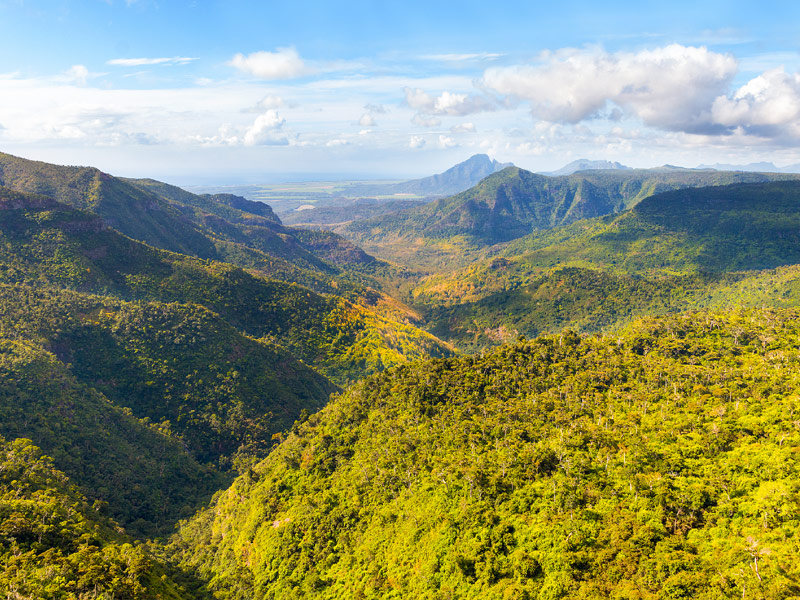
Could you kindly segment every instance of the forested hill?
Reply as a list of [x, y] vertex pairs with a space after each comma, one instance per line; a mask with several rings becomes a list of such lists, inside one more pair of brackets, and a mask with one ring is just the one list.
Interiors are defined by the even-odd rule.
[[366, 373], [402, 361], [449, 354], [451, 350], [442, 342], [412, 326], [396, 322], [335, 296], [324, 296], [294, 284], [258, 277], [230, 264], [202, 260], [153, 248], [130, 239], [110, 228], [97, 216], [61, 205], [42, 208], [38, 196], [19, 204], [20, 194], [14, 194], [17, 204], [0, 211], [0, 235], [5, 244], [0, 249], [0, 282], [42, 285], [111, 295], [128, 300], [149, 300], [200, 304], [220, 315], [235, 328], [252, 336], [278, 343], [296, 356], [342, 384]]
[[185, 566], [194, 568], [221, 597], [232, 599], [427, 597], [482, 598], [788, 598], [800, 595], [798, 461], [800, 315], [796, 312], [736, 311], [645, 320], [615, 336], [582, 338], [570, 332], [507, 346], [483, 355], [427, 362], [386, 372], [352, 388], [300, 427], [263, 462], [242, 476], [205, 511], [184, 525], [175, 549]]
[[800, 305], [800, 233], [800, 181], [786, 181], [677, 190], [649, 197], [624, 214], [577, 222], [520, 238], [505, 246], [499, 254], [458, 271], [433, 275], [420, 282], [413, 291], [416, 304], [424, 311], [431, 331], [463, 348], [478, 348], [512, 339], [520, 333], [530, 336], [570, 327], [589, 332], [615, 327], [637, 316], [732, 305], [789, 307]]
[[618, 213], [634, 206], [645, 198], [669, 190], [742, 183], [797, 179], [797, 175], [707, 171], [682, 169], [676, 170], [610, 170], [584, 171], [567, 176], [551, 177], [536, 174], [514, 167], [509, 167], [488, 177], [472, 188], [457, 195], [420, 206], [347, 225], [340, 231], [355, 241], [384, 256], [402, 256], [409, 244], [417, 246], [422, 254], [432, 246], [447, 254], [447, 244], [475, 250], [486, 246], [517, 239], [533, 232], [571, 223], [583, 219]]
[[64, 474], [53, 467], [52, 461], [27, 439], [7, 441], [0, 437], [0, 568], [0, 596], [11, 599], [59, 600], [69, 598], [123, 598], [131, 600], [197, 600], [199, 585], [158, 559], [143, 545], [122, 534], [116, 524], [100, 514], [100, 507], [78, 492]]
[[[227, 194], [211, 195], [195, 195], [174, 186], [147, 179], [137, 180], [117, 178], [90, 167], [69, 167], [28, 160], [0, 153], [0, 185], [15, 191], [42, 195], [77, 209], [89, 211], [99, 216], [106, 225], [132, 238], [155, 247], [204, 259], [224, 261], [257, 271], [267, 276], [306, 285], [325, 293], [346, 293], [354, 300], [369, 293], [369, 286], [379, 285], [374, 279], [364, 276], [364, 272], [387, 267], [333, 232], [311, 233], [282, 226], [269, 206]], [[354, 276], [348, 272], [349, 266], [356, 271]]]

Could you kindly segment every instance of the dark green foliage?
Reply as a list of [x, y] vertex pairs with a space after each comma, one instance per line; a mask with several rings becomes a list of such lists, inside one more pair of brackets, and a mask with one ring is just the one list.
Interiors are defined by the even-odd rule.
[[21, 437], [32, 438], [54, 459], [58, 468], [68, 474], [87, 496], [102, 502], [111, 516], [125, 524], [131, 534], [150, 536], [168, 533], [176, 520], [189, 515], [228, 479], [209, 468], [201, 466], [187, 454], [180, 442], [137, 418], [88, 386], [80, 384], [68, 369], [51, 354], [30, 342], [0, 340], [0, 435], [10, 438]]
[[742, 273], [673, 275], [646, 277], [573, 267], [559, 268], [524, 282], [518, 281], [515, 286], [469, 302], [430, 308], [425, 318], [433, 333], [456, 344], [461, 348], [475, 350], [516, 339], [520, 335], [530, 337], [545, 333], [555, 333], [567, 327], [584, 332], [594, 332], [618, 328], [636, 318], [646, 315], [660, 315], [701, 308], [760, 307], [800, 307], [800, 270], [796, 265], [774, 270]]
[[102, 219], [97, 222], [155, 247], [204, 259], [229, 262], [277, 279], [303, 284], [323, 293], [346, 293], [354, 300], [378, 282], [360, 275], [352, 276], [345, 270], [326, 261], [330, 255], [339, 259], [340, 266], [347, 266], [347, 258], [355, 258], [357, 265], [373, 259], [338, 236], [328, 233], [322, 248], [324, 257], [316, 256], [314, 244], [307, 245], [299, 239], [303, 234], [291, 228], [284, 227], [268, 205], [228, 194], [195, 195], [174, 186], [148, 179], [136, 180], [116, 178], [92, 168], [82, 167], [64, 167], [20, 158], [0, 153], [0, 185], [15, 191], [40, 194], [77, 209], [93, 212]]
[[150, 554], [144, 546], [127, 538], [74, 488], [64, 474], [54, 469], [51, 461], [27, 440], [18, 439], [8, 443], [0, 437], [0, 594], [9, 599], [61, 600], [99, 598], [113, 598], [128, 600], [175, 600], [206, 597], [195, 584], [191, 593], [182, 585], [177, 584], [169, 569]]
[[[758, 184], [736, 185], [679, 190], [651, 197], [617, 218], [590, 222], [581, 228], [574, 226], [566, 235], [550, 244], [534, 235], [524, 240], [518, 240], [503, 253], [508, 256], [523, 256], [526, 262], [542, 265], [581, 261], [628, 272], [689, 271], [722, 271], [764, 269], [800, 262], [798, 227], [800, 223], [800, 182], [788, 181]], [[527, 249], [532, 250], [529, 255], [522, 255]]]
[[41, 194], [78, 209], [91, 211], [100, 216], [104, 223], [133, 238], [164, 249], [210, 258], [215, 253], [214, 242], [198, 231], [192, 223], [178, 211], [156, 196], [141, 190], [123, 181], [89, 167], [63, 167], [36, 161], [31, 161], [0, 153], [0, 185], [20, 192]]
[[304, 423], [262, 463], [243, 475], [202, 514], [184, 525], [174, 548], [183, 564], [198, 570], [224, 598], [643, 598], [790, 598], [800, 595], [798, 449], [800, 315], [792, 311], [686, 315], [642, 322], [616, 336], [583, 338], [571, 332], [510, 345], [480, 356], [427, 362], [386, 372], [357, 385]]
[[219, 317], [198, 305], [123, 302], [81, 294], [0, 285], [0, 306], [4, 307], [0, 331], [5, 336], [36, 340], [53, 351], [65, 363], [72, 365], [72, 372], [81, 381], [101, 391], [118, 406], [130, 408], [136, 416], [160, 423], [180, 437], [189, 451], [201, 462], [221, 461], [226, 468], [236, 456], [263, 456], [271, 444], [272, 435], [289, 427], [302, 409], [315, 410], [324, 405], [335, 386], [281, 349], [244, 336]]

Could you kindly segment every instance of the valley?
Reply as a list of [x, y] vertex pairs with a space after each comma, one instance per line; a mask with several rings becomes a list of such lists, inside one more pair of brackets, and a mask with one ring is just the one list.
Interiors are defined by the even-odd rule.
[[[430, 179], [357, 188], [370, 200], [303, 210], [317, 220], [298, 221], [260, 201], [228, 193], [198, 194], [152, 179], [123, 179], [86, 167], [63, 167], [0, 154], [0, 542], [0, 591], [22, 597], [88, 597], [92, 589], [131, 598], [336, 598], [347, 597], [604, 598], [623, 588], [630, 597], [731, 597], [746, 588], [770, 599], [800, 593], [796, 554], [797, 347], [800, 343], [800, 177], [794, 174], [610, 167], [546, 176], [478, 157]], [[367, 194], [387, 189], [423, 191], [459, 180], [463, 189], [441, 197], [404, 201]], [[476, 164], [492, 170], [474, 183]]]

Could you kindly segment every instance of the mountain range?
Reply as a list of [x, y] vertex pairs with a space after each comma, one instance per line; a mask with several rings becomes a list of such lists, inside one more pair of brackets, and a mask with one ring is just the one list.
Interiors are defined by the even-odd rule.
[[[433, 198], [454, 194], [468, 189], [477, 184], [487, 176], [513, 165], [509, 163], [501, 163], [483, 154], [477, 154], [439, 174], [419, 179], [387, 184], [356, 183], [345, 187], [341, 192], [342, 196], [339, 200], [328, 200], [313, 208], [309, 205], [296, 210], [283, 213], [283, 218], [287, 223], [320, 226], [328, 228], [357, 220], [362, 220], [413, 207]], [[417, 199], [403, 199], [402, 196], [411, 196]]]
[[627, 170], [632, 168], [615, 162], [604, 160], [577, 159], [554, 171], [546, 172], [541, 172], [542, 175], [557, 176], [570, 175], [578, 171], [593, 170]]
[[474, 258], [474, 251], [496, 244], [509, 242], [533, 232], [569, 224], [583, 219], [618, 213], [633, 207], [645, 198], [665, 191], [683, 188], [797, 179], [796, 175], [734, 172], [700, 171], [687, 169], [621, 170], [585, 171], [566, 176], [551, 177], [537, 174], [515, 167], [509, 167], [486, 178], [470, 190], [423, 205], [348, 224], [335, 229], [372, 253], [390, 259], [431, 268], [451, 260], [468, 262]]
[[508, 166], [452, 196], [339, 225], [336, 233], [286, 226], [268, 205], [229, 194], [196, 194], [150, 179], [120, 179], [88, 167], [60, 167], [0, 154], [0, 594], [13, 598], [251, 599], [428, 597], [433, 598], [788, 598], [800, 594], [795, 542], [800, 533], [797, 461], [797, 352], [800, 336], [800, 179], [792, 175], [685, 169], [594, 169], [551, 177]]

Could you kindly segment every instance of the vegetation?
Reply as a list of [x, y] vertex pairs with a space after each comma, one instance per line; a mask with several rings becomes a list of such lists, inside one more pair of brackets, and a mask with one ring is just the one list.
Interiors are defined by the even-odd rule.
[[129, 239], [108, 228], [95, 216], [59, 205], [42, 208], [28, 197], [29, 204], [0, 211], [0, 282], [67, 288], [111, 295], [122, 298], [199, 304], [217, 313], [235, 328], [252, 336], [280, 344], [298, 358], [342, 383], [363, 376], [362, 366], [378, 369], [407, 360], [450, 354], [449, 347], [415, 327], [390, 321], [341, 297], [323, 296], [298, 285], [258, 277], [230, 264], [207, 261], [159, 250]]
[[179, 440], [169, 436], [167, 432], [137, 418], [128, 410], [114, 404], [91, 387], [81, 384], [64, 365], [51, 354], [29, 342], [2, 340], [0, 344], [0, 434], [11, 439], [18, 437], [33, 438], [54, 459], [56, 466], [67, 474], [83, 493], [97, 501], [96, 508], [123, 523], [130, 533], [140, 536], [151, 536], [168, 533], [176, 520], [189, 515], [230, 479], [212, 469], [199, 464], [187, 454]]
[[6, 598], [48, 600], [103, 598], [117, 598], [131, 600], [177, 600], [204, 597], [198, 584], [171, 569], [152, 555], [143, 544], [134, 542], [122, 534], [114, 523], [101, 516], [93, 505], [71, 485], [67, 477], [53, 467], [52, 461], [27, 439], [8, 441], [0, 438], [0, 593]]
[[[800, 183], [792, 181], [679, 190], [651, 197], [619, 216], [582, 221], [521, 238], [507, 245], [499, 254], [457, 272], [436, 274], [422, 281], [412, 292], [433, 333], [464, 348], [479, 348], [513, 339], [518, 333], [530, 336], [570, 327], [589, 332], [620, 326], [635, 317], [707, 307], [746, 306], [797, 306], [798, 270], [789, 268], [769, 273], [772, 268], [800, 263]], [[769, 279], [777, 279], [776, 285], [762, 285]]]
[[480, 356], [433, 361], [385, 372], [355, 386], [301, 426], [261, 464], [242, 476], [203, 513], [183, 526], [176, 550], [181, 560], [209, 580], [221, 598], [444, 598], [790, 598], [800, 594], [798, 499], [796, 450], [800, 445], [797, 349], [800, 345], [800, 314], [758, 311], [696, 314], [639, 322], [618, 336], [582, 338], [572, 333], [517, 343]]
[[[268, 206], [229, 194], [200, 196], [153, 180], [119, 180], [91, 168], [61, 167], [0, 155], [0, 251], [0, 593], [10, 598], [292, 599], [297, 598], [771, 598], [800, 598], [800, 494], [798, 466], [800, 395], [800, 183], [791, 176], [691, 171], [599, 171], [547, 178], [510, 167], [457, 196], [349, 226], [352, 236], [407, 262], [407, 267], [378, 260], [334, 233], [286, 228]], [[421, 324], [474, 355], [455, 357], [452, 347], [414, 326]], [[162, 545], [180, 518], [180, 531]]]
[[487, 177], [468, 191], [414, 208], [350, 224], [339, 231], [379, 256], [438, 270], [447, 269], [449, 265], [464, 265], [483, 253], [486, 246], [508, 242], [535, 232], [573, 223], [584, 219], [619, 213], [636, 205], [644, 199], [669, 190], [740, 183], [797, 180], [795, 175], [683, 170], [622, 170], [586, 171], [567, 176], [551, 177], [535, 174], [513, 166]]

